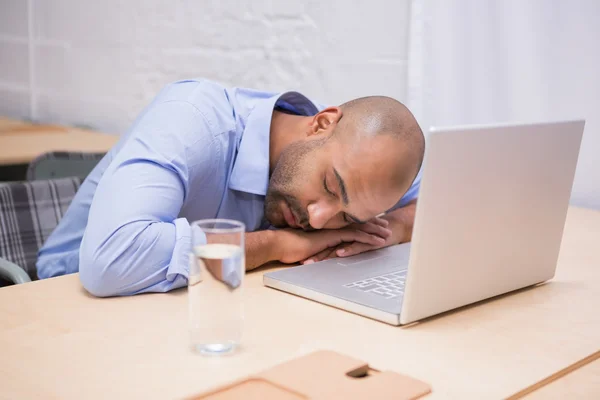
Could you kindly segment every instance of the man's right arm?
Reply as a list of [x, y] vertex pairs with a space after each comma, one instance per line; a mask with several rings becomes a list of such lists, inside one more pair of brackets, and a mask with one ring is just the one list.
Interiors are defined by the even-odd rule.
[[191, 145], [201, 149], [207, 154], [213, 154], [214, 140], [207, 122], [194, 106], [186, 102], [171, 101], [156, 105], [139, 123], [103, 175], [96, 189], [89, 213], [87, 226], [81, 243], [79, 268], [82, 285], [91, 293], [97, 296], [127, 295], [148, 292], [164, 292], [186, 285], [189, 271], [189, 261], [191, 228], [187, 220], [179, 216], [191, 179], [203, 180], [201, 175], [211, 175], [214, 165], [208, 156], [192, 170], [186, 156]]

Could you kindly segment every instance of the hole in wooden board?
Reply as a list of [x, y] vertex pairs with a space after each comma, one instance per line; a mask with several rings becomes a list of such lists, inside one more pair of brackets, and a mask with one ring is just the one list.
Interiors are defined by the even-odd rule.
[[346, 375], [351, 378], [356, 379], [363, 379], [378, 374], [380, 371], [369, 367], [367, 364], [366, 366], [360, 367], [354, 370], [347, 372]]

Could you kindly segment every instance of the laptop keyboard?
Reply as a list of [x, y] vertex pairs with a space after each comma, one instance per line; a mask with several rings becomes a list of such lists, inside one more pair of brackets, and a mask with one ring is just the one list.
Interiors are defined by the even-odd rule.
[[344, 285], [344, 287], [351, 288], [382, 296], [388, 299], [391, 299], [403, 295], [407, 270], [402, 270], [350, 283]]

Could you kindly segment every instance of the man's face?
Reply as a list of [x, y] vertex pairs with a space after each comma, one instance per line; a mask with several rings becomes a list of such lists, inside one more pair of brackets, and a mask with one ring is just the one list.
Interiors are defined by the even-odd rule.
[[287, 227], [309, 229], [336, 229], [355, 222], [364, 222], [391, 208], [410, 187], [411, 182], [407, 182], [399, 187], [392, 177], [397, 174], [399, 156], [397, 144], [389, 142], [394, 138], [385, 136], [353, 140], [340, 140], [335, 136], [331, 138], [310, 137], [288, 146], [281, 154], [271, 176], [265, 202], [265, 216], [272, 225], [280, 228]]

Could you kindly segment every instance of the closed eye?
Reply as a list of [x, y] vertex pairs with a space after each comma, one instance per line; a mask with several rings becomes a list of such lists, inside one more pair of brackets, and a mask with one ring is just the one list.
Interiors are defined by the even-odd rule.
[[324, 177], [323, 182], [323, 186], [326, 192], [330, 195], [336, 197], [336, 194], [332, 192], [329, 188], [327, 184], [326, 177]]
[[[334, 192], [330, 190], [327, 184], [327, 180], [324, 176], [323, 182], [323, 186], [325, 191], [330, 195], [336, 198], [337, 198], [337, 196]], [[349, 224], [356, 223], [358, 222], [352, 218], [352, 217], [345, 213], [343, 213], [343, 221]]]

